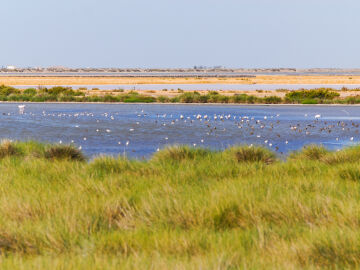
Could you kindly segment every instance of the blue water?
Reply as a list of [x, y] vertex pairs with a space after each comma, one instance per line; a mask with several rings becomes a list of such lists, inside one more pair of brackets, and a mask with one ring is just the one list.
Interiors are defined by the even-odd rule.
[[[298, 149], [307, 144], [315, 143], [322, 144], [331, 149], [337, 149], [360, 142], [359, 128], [360, 120], [360, 107], [354, 106], [272, 106], [216, 105], [173, 105], [137, 104], [26, 104], [24, 114], [20, 114], [17, 103], [2, 103], [0, 107], [0, 138], [6, 138], [14, 140], [27, 140], [32, 139], [46, 142], [63, 143], [73, 143], [80, 148], [89, 156], [101, 154], [124, 155], [137, 158], [148, 157], [158, 150], [168, 145], [177, 144], [188, 144], [197, 147], [208, 147], [214, 149], [223, 149], [232, 145], [245, 144], [253, 144], [265, 146], [279, 153], [285, 154], [290, 151]], [[320, 118], [315, 118], [320, 113]]]

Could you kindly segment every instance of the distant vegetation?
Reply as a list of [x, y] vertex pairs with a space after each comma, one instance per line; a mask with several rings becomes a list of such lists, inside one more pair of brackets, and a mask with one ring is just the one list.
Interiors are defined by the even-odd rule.
[[[293, 91], [282, 89], [275, 91], [275, 93], [285, 93], [284, 97], [274, 95], [261, 97], [256, 95], [240, 94], [225, 95], [215, 91], [210, 91], [206, 94], [202, 94], [196, 91], [185, 91], [178, 89], [176, 95], [174, 96], [164, 94], [160, 96], [153, 96], [146, 94], [141, 94], [135, 91], [130, 91], [126, 92], [121, 89], [117, 89], [110, 92], [97, 90], [94, 94], [91, 90], [74, 90], [70, 88], [63, 87], [43, 88], [41, 87], [37, 89], [33, 88], [22, 90], [7, 86], [0, 86], [0, 101], [43, 102], [100, 102], [149, 103], [157, 102], [164, 103], [224, 103], [247, 104], [360, 104], [360, 95], [341, 98], [338, 90], [328, 88], [324, 88], [305, 90], [306, 89]], [[257, 93], [264, 93], [258, 89]], [[152, 94], [155, 91], [147, 91]], [[349, 89], [343, 89], [344, 92]]]
[[360, 146], [349, 148], [336, 152], [332, 152], [320, 146], [309, 146], [290, 155], [285, 162], [274, 153], [262, 147], [237, 146], [221, 151], [183, 146], [174, 146], [161, 150], [148, 160], [130, 160], [122, 156], [117, 158], [102, 156], [88, 161], [75, 146], [42, 144], [37, 142], [19, 142], [3, 141], [0, 145], [0, 199], [0, 269], [249, 269], [357, 269], [360, 265], [359, 199], [360, 181]]

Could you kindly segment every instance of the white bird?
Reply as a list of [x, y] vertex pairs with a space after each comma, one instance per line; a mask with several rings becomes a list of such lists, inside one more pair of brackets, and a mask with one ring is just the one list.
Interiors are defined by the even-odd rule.
[[25, 105], [18, 105], [19, 111], [20, 114], [24, 114]]
[[321, 117], [321, 116], [322, 115], [318, 114], [314, 116], [316, 120], [317, 119]]
[[352, 137], [351, 136], [350, 141], [353, 141], [354, 139], [354, 137]]

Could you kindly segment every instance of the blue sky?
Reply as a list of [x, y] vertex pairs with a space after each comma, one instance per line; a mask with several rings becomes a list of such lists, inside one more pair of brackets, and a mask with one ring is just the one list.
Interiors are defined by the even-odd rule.
[[300, 68], [319, 67], [360, 68], [360, 55], [359, 50], [360, 34], [360, 0], [354, 0], [184, 0], [12, 0], [3, 2], [0, 7], [2, 20], [0, 50], [0, 65], [36, 66], [103, 67], [146, 67], [150, 68], [163, 67], [191, 67], [195, 65], [257, 68], [262, 67], [295, 67]]

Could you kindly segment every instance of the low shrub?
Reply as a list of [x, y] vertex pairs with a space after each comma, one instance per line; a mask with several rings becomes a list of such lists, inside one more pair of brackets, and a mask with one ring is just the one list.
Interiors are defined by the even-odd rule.
[[282, 103], [282, 98], [275, 96], [271, 96], [267, 97], [264, 97], [263, 100], [265, 104], [278, 104]]
[[306, 100], [315, 100], [313, 99], [322, 100], [332, 100], [340, 96], [340, 94], [332, 89], [324, 88], [318, 88], [320, 89], [315, 89], [305, 90], [305, 89], [293, 91], [286, 93], [285, 98], [286, 101], [291, 102], [301, 103]]

